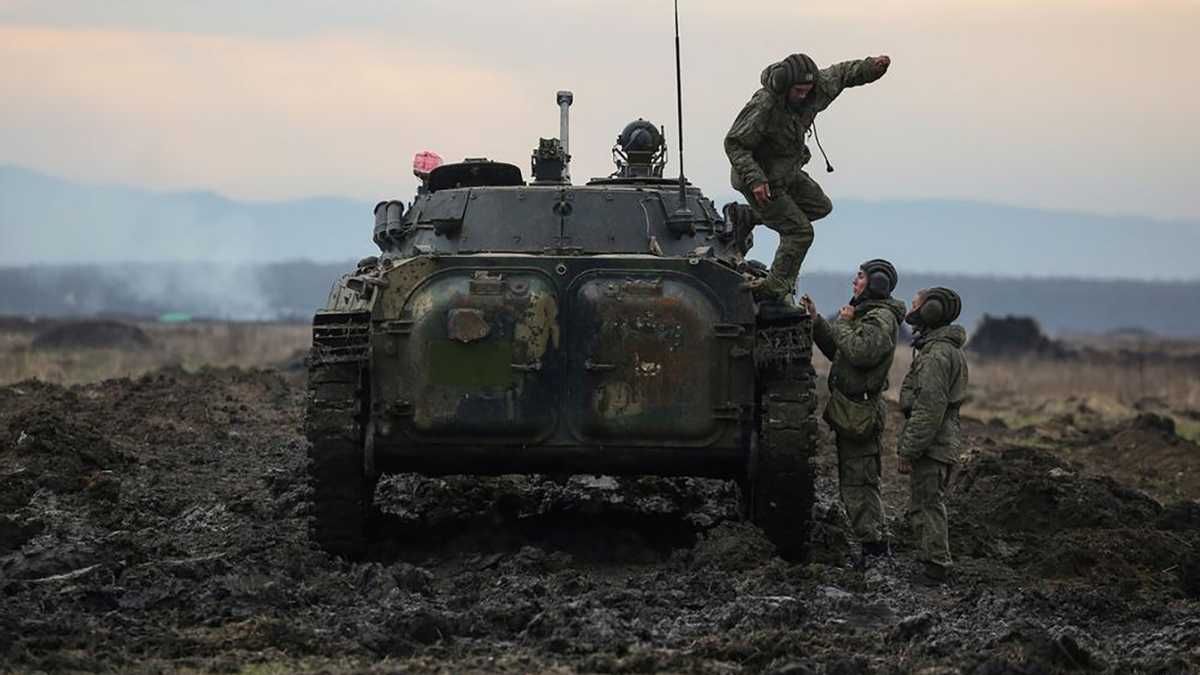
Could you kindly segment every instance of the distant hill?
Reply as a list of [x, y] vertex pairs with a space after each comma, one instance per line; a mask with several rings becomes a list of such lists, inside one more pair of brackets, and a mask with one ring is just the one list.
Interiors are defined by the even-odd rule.
[[[358, 258], [371, 252], [372, 203], [340, 198], [318, 198], [273, 202], [238, 201], [208, 192], [158, 192], [129, 187], [75, 183], [12, 166], [0, 166], [0, 265], [183, 261], [206, 261], [244, 263], [305, 259], [327, 262]], [[1136, 216], [1106, 216], [947, 200], [879, 201], [836, 199], [833, 215], [817, 223], [816, 242], [805, 269], [851, 271], [863, 258], [889, 257], [900, 269], [975, 275], [1178, 280], [1200, 280], [1193, 253], [1200, 249], [1200, 223], [1160, 221]], [[760, 229], [754, 256], [768, 261], [774, 250], [775, 234]], [[718, 203], [729, 197], [728, 186], [705, 186]], [[379, 197], [409, 199], [407, 193]]]
[[275, 202], [254, 202], [233, 200], [211, 192], [155, 192], [130, 187], [80, 184], [13, 167], [0, 167], [0, 264], [15, 265], [50, 263], [110, 263], [132, 261], [217, 261], [227, 263], [275, 262], [292, 259], [340, 260], [372, 253], [373, 204], [339, 198], [314, 198]]
[[[1200, 280], [1200, 265], [1195, 264], [1193, 252], [1200, 249], [1200, 222], [1165, 221], [1136, 216], [1113, 216], [1045, 210], [954, 200], [875, 201], [836, 199], [833, 214], [815, 223], [816, 237], [806, 265], [814, 269], [829, 270], [853, 269], [865, 258], [882, 257], [893, 261], [899, 269], [986, 276], [1021, 277], [1064, 277], [1101, 279]], [[774, 249], [774, 233], [755, 234], [765, 244], [756, 256], [768, 261]]]

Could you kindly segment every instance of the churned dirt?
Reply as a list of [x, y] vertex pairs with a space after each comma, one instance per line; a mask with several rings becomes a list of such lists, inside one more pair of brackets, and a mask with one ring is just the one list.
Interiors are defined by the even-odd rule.
[[[586, 477], [390, 478], [376, 496], [388, 515], [370, 562], [349, 564], [315, 551], [306, 534], [302, 383], [275, 371], [232, 369], [176, 370], [67, 388], [31, 381], [0, 387], [0, 671], [390, 671], [895, 673], [1200, 673], [1200, 503], [1200, 450], [1153, 417], [1092, 424], [1084, 415], [1026, 430], [967, 420], [972, 449], [951, 485], [950, 505], [956, 572], [948, 586], [923, 585], [909, 547], [864, 571], [844, 564], [851, 553], [834, 503], [832, 448], [823, 449], [820, 541], [809, 564], [785, 564], [756, 529], [738, 520], [734, 484], [712, 480]], [[888, 457], [885, 468], [890, 515], [903, 514], [907, 485]], [[898, 517], [893, 527], [902, 542], [906, 531]]]

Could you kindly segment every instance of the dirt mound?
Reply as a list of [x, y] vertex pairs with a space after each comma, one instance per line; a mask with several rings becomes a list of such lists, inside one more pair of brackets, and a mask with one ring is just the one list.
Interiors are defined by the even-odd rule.
[[140, 327], [112, 320], [85, 320], [64, 323], [53, 326], [37, 334], [30, 345], [35, 350], [90, 349], [115, 349], [131, 351], [145, 350], [153, 346], [150, 338]]
[[[110, 505], [119, 497], [119, 482], [113, 478], [113, 473], [129, 460], [108, 441], [104, 433], [85, 421], [76, 420], [66, 414], [79, 399], [68, 392], [45, 387], [36, 383], [28, 383], [20, 388], [8, 389], [0, 404], [7, 406], [12, 416], [5, 423], [0, 423], [0, 555], [15, 550], [44, 529], [46, 520], [38, 514], [23, 510], [37, 494], [66, 494], [86, 491], [90, 501], [97, 505]], [[29, 407], [11, 399], [27, 397], [30, 392], [50, 393], [49, 400], [36, 398]]]
[[[57, 410], [39, 406], [15, 416], [8, 424], [9, 451], [0, 450], [0, 463], [23, 475], [36, 475], [41, 485], [60, 491], [77, 489], [79, 479], [97, 472], [116, 469], [126, 460], [94, 426], [74, 421], [64, 416]], [[7, 501], [0, 491], [0, 501]]]
[[12, 315], [0, 315], [0, 333], [16, 333], [20, 334], [31, 333], [46, 329], [50, 326], [60, 323], [53, 319], [49, 319]]
[[1068, 357], [1073, 353], [1064, 345], [1047, 337], [1042, 331], [1035, 318], [1010, 315], [1003, 317], [995, 317], [985, 313], [972, 333], [966, 349], [981, 356], [990, 357], [1007, 357], [1034, 356], [1059, 359]]
[[1054, 443], [1057, 447], [1058, 453], [1086, 467], [1093, 473], [1109, 475], [1122, 482], [1151, 493], [1161, 501], [1200, 500], [1200, 446], [1179, 435], [1177, 418], [1166, 414], [1144, 411], [1117, 421], [1096, 412], [1084, 410], [1085, 406], [1081, 404], [1078, 412], [1058, 416], [1038, 425], [1021, 430], [1034, 443]]
[[1082, 467], [1072, 465], [1039, 448], [1013, 447], [1001, 450], [998, 454], [981, 456], [962, 469], [954, 484], [951, 499], [956, 511], [974, 524], [995, 532], [1051, 534], [1070, 529], [1140, 527], [1152, 522], [1162, 512], [1162, 505], [1144, 493], [1125, 487], [1108, 477], [1081, 475]]
[[1067, 462], [1035, 447], [1010, 447], [968, 463], [955, 479], [951, 489], [952, 541], [966, 555], [996, 557], [1043, 579], [1092, 579], [1095, 583], [1116, 584], [1119, 594], [1143, 593], [1149, 588], [1173, 588], [1192, 593], [1194, 560], [1200, 549], [1200, 502], [1177, 502], [1166, 507], [1140, 490], [1129, 488], [1106, 476], [1087, 475], [1082, 464]]

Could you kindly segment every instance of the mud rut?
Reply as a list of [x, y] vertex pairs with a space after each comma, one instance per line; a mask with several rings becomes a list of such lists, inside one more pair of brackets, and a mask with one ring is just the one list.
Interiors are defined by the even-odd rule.
[[[1034, 673], [1071, 671], [1176, 673], [1200, 671], [1200, 506], [1195, 501], [1164, 505], [1111, 479], [1095, 477], [1008, 432], [972, 424], [969, 429], [979, 454], [964, 466], [953, 484], [951, 504], [958, 578], [945, 589], [916, 585], [909, 550], [863, 573], [841, 564], [849, 552], [833, 500], [831, 448], [821, 450], [819, 516], [812, 562], [793, 565], [782, 562], [757, 530], [738, 521], [736, 487], [730, 482], [683, 479], [616, 480], [604, 477], [390, 478], [380, 485], [376, 499], [387, 515], [368, 562], [351, 566], [316, 551], [308, 540], [301, 426], [303, 384], [266, 371], [208, 370], [193, 375], [178, 371], [69, 389], [31, 382], [0, 388], [0, 670], [236, 670], [256, 664], [287, 669], [531, 670], [843, 673], [910, 672]], [[903, 509], [899, 482], [889, 475], [888, 505]]]

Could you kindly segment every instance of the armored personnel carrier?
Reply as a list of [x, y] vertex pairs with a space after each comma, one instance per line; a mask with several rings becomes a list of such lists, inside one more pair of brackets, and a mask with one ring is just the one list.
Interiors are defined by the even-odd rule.
[[800, 309], [769, 312], [755, 303], [747, 281], [745, 207], [717, 211], [712, 201], [683, 179], [664, 179], [665, 141], [659, 127], [640, 119], [623, 129], [613, 150], [617, 172], [581, 185], [570, 183], [567, 122], [570, 92], [558, 92], [563, 124], [559, 138], [541, 139], [532, 156], [530, 181], [515, 165], [476, 158], [434, 168], [412, 202], [386, 201], [375, 207], [374, 241], [381, 251], [335, 283], [326, 306], [314, 316], [306, 417], [314, 540], [332, 554], [353, 558], [365, 554], [377, 480], [386, 473], [493, 474], [521, 473], [694, 476], [735, 479], [742, 489], [744, 514], [762, 528], [786, 558], [802, 555], [813, 499], [813, 455], [816, 427], [810, 320]]

